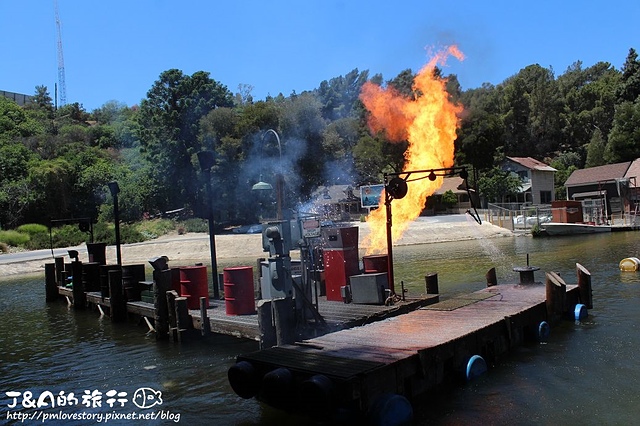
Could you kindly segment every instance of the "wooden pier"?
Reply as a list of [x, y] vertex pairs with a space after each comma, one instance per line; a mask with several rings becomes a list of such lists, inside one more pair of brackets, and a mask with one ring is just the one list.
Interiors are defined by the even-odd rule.
[[[46, 281], [48, 302], [61, 296], [76, 309], [93, 308], [110, 317], [113, 322], [122, 322], [130, 320], [144, 321], [151, 331], [155, 331], [158, 339], [168, 338], [181, 341], [189, 335], [215, 333], [256, 340], [264, 347], [264, 331], [260, 326], [261, 301], [255, 301], [259, 309], [253, 313], [238, 315], [227, 315], [226, 301], [212, 298], [200, 298], [201, 309], [188, 309], [186, 299], [171, 290], [171, 270], [154, 271], [154, 281], [144, 281], [144, 274], [138, 272], [139, 281], [129, 280], [127, 284], [129, 290], [137, 286], [137, 291], [126, 291], [121, 271], [110, 266], [104, 275], [102, 284], [86, 282], [87, 275], [86, 270], [95, 270], [95, 265], [83, 265], [80, 261], [65, 265], [59, 260], [58, 265], [50, 264], [47, 268]], [[318, 297], [318, 310], [323, 321], [310, 327], [296, 327], [295, 339], [300, 340], [366, 324], [392, 317], [438, 302], [438, 294], [427, 294], [417, 298], [398, 299], [388, 305], [370, 305], [327, 301], [325, 297]], [[84, 279], [73, 279], [73, 286], [67, 286], [64, 271], [70, 271], [77, 268], [73, 276]], [[152, 301], [137, 300], [141, 293], [140, 286], [152, 295]], [[137, 295], [135, 300], [127, 300], [127, 292]], [[93, 291], [103, 285], [104, 291]], [[271, 308], [267, 307], [263, 310], [270, 314]], [[276, 345], [273, 338], [268, 346]], [[133, 265], [138, 270], [141, 265]], [[91, 291], [85, 291], [85, 285]]]
[[277, 408], [305, 413], [337, 423], [369, 418], [375, 424], [401, 424], [412, 416], [410, 400], [427, 392], [439, 389], [442, 385], [467, 380], [484, 371], [510, 349], [527, 341], [545, 340], [549, 332], [549, 327], [564, 318], [583, 315], [587, 306], [591, 307], [591, 276], [583, 266], [577, 265], [578, 285], [567, 285], [556, 273], [547, 273], [545, 283], [491, 285], [483, 290], [439, 302], [396, 317], [359, 327], [328, 334], [295, 344], [276, 347], [239, 356], [229, 371], [230, 384], [236, 393], [243, 398], [255, 397]]

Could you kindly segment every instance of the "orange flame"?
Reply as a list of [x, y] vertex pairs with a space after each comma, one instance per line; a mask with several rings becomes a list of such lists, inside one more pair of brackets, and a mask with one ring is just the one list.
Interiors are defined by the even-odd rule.
[[[391, 87], [384, 89], [370, 82], [365, 83], [360, 94], [360, 98], [370, 113], [369, 126], [373, 132], [384, 131], [391, 141], [408, 141], [408, 147], [405, 153], [405, 171], [437, 169], [453, 166], [456, 131], [459, 124], [458, 115], [462, 110], [461, 106], [452, 103], [445, 88], [446, 81], [435, 77], [433, 73], [437, 64], [443, 64], [450, 54], [463, 61], [464, 57], [456, 46], [452, 46], [436, 55], [419, 71], [414, 80], [413, 90], [417, 94], [414, 99], [406, 99]], [[407, 196], [393, 201], [392, 242], [398, 241], [411, 221], [415, 220], [424, 208], [426, 198], [434, 193], [442, 184], [443, 178], [438, 176], [435, 181], [422, 179], [409, 183]], [[386, 212], [383, 194], [380, 198], [379, 208], [372, 211], [367, 220], [370, 225], [370, 233], [365, 243], [368, 253], [383, 252], [386, 247]]]

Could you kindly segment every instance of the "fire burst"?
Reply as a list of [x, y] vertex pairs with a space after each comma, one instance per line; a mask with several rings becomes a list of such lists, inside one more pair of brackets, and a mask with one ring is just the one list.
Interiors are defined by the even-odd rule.
[[[408, 141], [408, 147], [405, 153], [405, 165], [403, 170], [424, 170], [452, 167], [454, 160], [454, 142], [459, 121], [458, 114], [462, 111], [462, 107], [451, 102], [445, 88], [446, 80], [436, 78], [433, 73], [437, 64], [444, 64], [447, 57], [451, 55], [462, 61], [465, 57], [454, 45], [433, 57], [420, 71], [414, 79], [413, 90], [415, 94], [413, 100], [404, 97], [391, 87], [384, 89], [370, 82], [364, 83], [360, 98], [370, 113], [369, 126], [372, 132], [384, 131], [388, 138], [393, 142]], [[417, 218], [424, 207], [426, 198], [434, 193], [442, 184], [442, 177], [437, 177], [435, 181], [423, 179], [411, 184], [406, 197], [395, 201], [393, 218], [392, 241], [397, 241], [411, 222]], [[385, 251], [386, 243], [386, 221], [383, 194], [380, 198], [379, 208], [371, 212], [368, 219], [371, 231], [365, 244], [369, 253]]]

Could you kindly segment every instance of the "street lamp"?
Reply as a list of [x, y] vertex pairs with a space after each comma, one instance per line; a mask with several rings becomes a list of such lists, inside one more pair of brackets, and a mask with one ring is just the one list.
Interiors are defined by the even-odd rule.
[[121, 251], [120, 226], [118, 200], [118, 195], [120, 191], [119, 184], [115, 181], [108, 183], [109, 189], [114, 201], [114, 213], [115, 231], [116, 247], [117, 265], [122, 266]]
[[262, 191], [265, 190], [273, 190], [273, 186], [270, 184], [266, 182], [262, 181], [262, 175], [260, 178], [260, 181], [252, 186], [252, 190]]
[[[284, 181], [283, 177], [281, 173], [277, 173], [276, 177], [277, 220], [282, 220], [283, 216], [282, 214], [284, 195]], [[268, 133], [272, 133], [276, 138], [278, 145], [280, 164], [282, 161], [282, 149], [280, 139], [278, 134], [274, 129], [269, 129], [265, 131], [262, 137], [262, 142], [264, 145], [264, 139]], [[273, 186], [270, 184], [262, 181], [262, 175], [260, 181], [252, 186], [252, 190], [272, 190]]]
[[213, 293], [214, 299], [219, 299], [219, 286], [217, 266], [215, 240], [214, 219], [213, 212], [212, 199], [213, 197], [211, 185], [211, 169], [215, 162], [215, 157], [213, 151], [202, 151], [197, 154], [199, 163], [202, 171], [205, 177], [206, 191], [206, 199], [208, 226], [209, 231], [210, 253], [211, 261]]

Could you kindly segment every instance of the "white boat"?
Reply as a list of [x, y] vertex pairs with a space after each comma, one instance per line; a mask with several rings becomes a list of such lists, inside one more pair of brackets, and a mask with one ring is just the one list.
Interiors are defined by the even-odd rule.
[[607, 232], [611, 232], [611, 225], [601, 225], [582, 223], [567, 223], [549, 222], [541, 225], [548, 235], [567, 235], [586, 234]]

